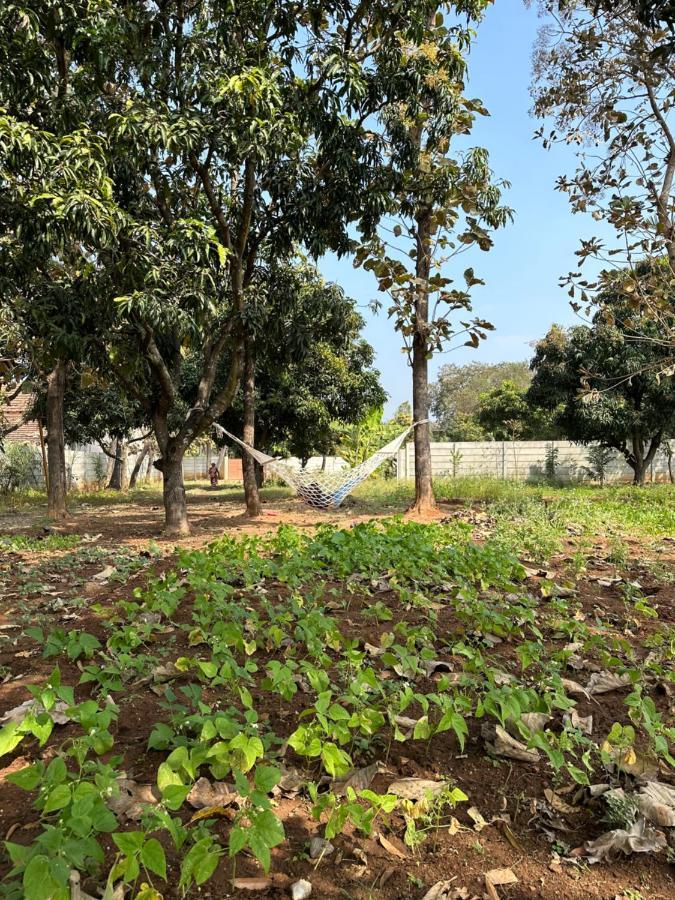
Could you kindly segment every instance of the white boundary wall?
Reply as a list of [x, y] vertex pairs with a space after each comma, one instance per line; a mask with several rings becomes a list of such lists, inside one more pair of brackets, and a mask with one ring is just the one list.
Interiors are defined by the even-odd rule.
[[[490, 442], [431, 442], [432, 473], [436, 477], [488, 476], [520, 481], [543, 479], [545, 472], [546, 451], [552, 447], [557, 448], [556, 475], [561, 481], [575, 481], [588, 479], [588, 451], [592, 448], [567, 441], [494, 441]], [[397, 457], [397, 479], [414, 478], [414, 444], [410, 442], [399, 450]], [[633, 473], [621, 454], [615, 452], [607, 473], [607, 481], [631, 481]], [[647, 476], [647, 480], [669, 481], [667, 458], [663, 451], [659, 450]]]

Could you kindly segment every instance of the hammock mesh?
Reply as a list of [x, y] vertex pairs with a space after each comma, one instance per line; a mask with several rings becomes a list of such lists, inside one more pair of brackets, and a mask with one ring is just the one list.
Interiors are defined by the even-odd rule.
[[395, 455], [414, 426], [410, 426], [398, 436], [355, 467], [329, 472], [297, 468], [282, 460], [268, 455], [256, 449], [238, 438], [219, 425], [212, 425], [221, 436], [225, 436], [232, 440], [248, 453], [262, 466], [279, 477], [296, 491], [301, 499], [312, 507], [323, 509], [337, 508], [348, 495], [383, 463]]

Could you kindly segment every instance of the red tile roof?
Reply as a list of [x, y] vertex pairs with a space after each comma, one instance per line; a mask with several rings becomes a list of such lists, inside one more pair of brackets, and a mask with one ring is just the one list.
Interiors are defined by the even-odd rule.
[[0, 434], [6, 425], [15, 425], [18, 421], [22, 422], [17, 429], [12, 431], [4, 437], [4, 441], [25, 442], [39, 442], [39, 431], [36, 420], [23, 421], [25, 416], [33, 401], [32, 394], [21, 393], [8, 404], [2, 402], [1, 396], [0, 399]]

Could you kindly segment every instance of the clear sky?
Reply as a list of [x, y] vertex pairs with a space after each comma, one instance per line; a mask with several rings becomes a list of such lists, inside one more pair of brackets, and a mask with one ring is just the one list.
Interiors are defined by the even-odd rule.
[[[467, 258], [459, 256], [456, 277], [463, 286], [462, 272], [470, 263], [487, 286], [473, 288], [474, 313], [492, 322], [496, 328], [476, 351], [466, 348], [435, 356], [430, 365], [432, 379], [444, 362], [523, 360], [531, 357], [531, 343], [544, 335], [552, 323], [570, 324], [577, 320], [570, 307], [566, 289], [559, 287], [558, 278], [575, 268], [579, 239], [597, 232], [597, 224], [589, 217], [571, 214], [566, 195], [555, 190], [556, 176], [575, 171], [574, 149], [562, 145], [546, 151], [532, 135], [539, 123], [530, 116], [531, 53], [541, 20], [534, 9], [526, 9], [522, 0], [496, 0], [478, 30], [478, 36], [469, 60], [470, 80], [467, 94], [481, 98], [492, 115], [477, 120], [471, 143], [487, 147], [495, 175], [512, 183], [504, 199], [515, 211], [515, 223], [496, 233], [493, 250]], [[319, 263], [324, 276], [341, 284], [350, 296], [356, 298], [367, 320], [365, 336], [376, 350], [376, 361], [384, 388], [389, 393], [388, 414], [402, 401], [411, 399], [411, 374], [404, 354], [400, 353], [401, 340], [386, 315], [387, 295], [378, 294], [373, 274], [353, 269], [350, 260], [327, 257]], [[374, 316], [366, 308], [369, 301], [378, 296], [384, 303], [385, 310]]]

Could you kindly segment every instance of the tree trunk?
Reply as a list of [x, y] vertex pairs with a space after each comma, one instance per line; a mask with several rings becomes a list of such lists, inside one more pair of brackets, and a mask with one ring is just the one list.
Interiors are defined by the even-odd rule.
[[415, 301], [415, 328], [412, 349], [413, 395], [413, 421], [421, 423], [414, 428], [415, 461], [415, 500], [410, 512], [423, 515], [436, 507], [433, 491], [430, 443], [429, 414], [428, 366], [428, 282], [431, 265], [431, 209], [425, 206], [417, 216], [417, 245], [416, 276], [424, 281], [417, 291]]
[[125, 481], [124, 471], [126, 467], [126, 448], [125, 443], [121, 438], [117, 438], [113, 441], [112, 450], [114, 456], [112, 472], [108, 485], [108, 489], [117, 490], [122, 490], [124, 486], [124, 479]]
[[220, 479], [225, 481], [224, 463], [227, 446], [223, 446], [219, 451], [217, 461], [217, 467]]
[[143, 445], [134, 465], [129, 482], [129, 488], [133, 489], [136, 485], [137, 480], [143, 463], [148, 454], [150, 453], [151, 445], [151, 441], [146, 441]]
[[186, 495], [183, 478], [183, 460], [185, 448], [173, 439], [168, 439], [162, 459], [156, 461], [154, 465], [163, 473], [163, 501], [165, 513], [165, 521], [164, 534], [171, 537], [190, 535], [188, 520]]
[[48, 516], [56, 520], [65, 520], [68, 516], [66, 505], [67, 486], [66, 475], [64, 426], [64, 402], [66, 382], [66, 362], [59, 360], [47, 379], [47, 440], [48, 462]]
[[634, 472], [633, 485], [644, 485], [647, 472], [661, 443], [662, 437], [661, 431], [652, 437], [647, 453], [645, 455], [645, 441], [641, 432], [637, 429], [632, 436], [632, 453], [627, 457], [629, 465], [633, 468]]
[[[255, 360], [251, 346], [250, 341], [247, 341], [245, 353], [243, 385], [243, 403], [244, 411], [243, 434], [243, 442], [255, 447]], [[245, 497], [248, 516], [253, 518], [259, 516], [262, 511], [258, 489], [255, 461], [249, 453], [244, 452], [242, 460], [243, 478]]]
[[152, 472], [153, 466], [153, 459], [152, 444], [150, 444], [147, 467], [146, 466], [145, 480], [147, 481], [151, 479]]

